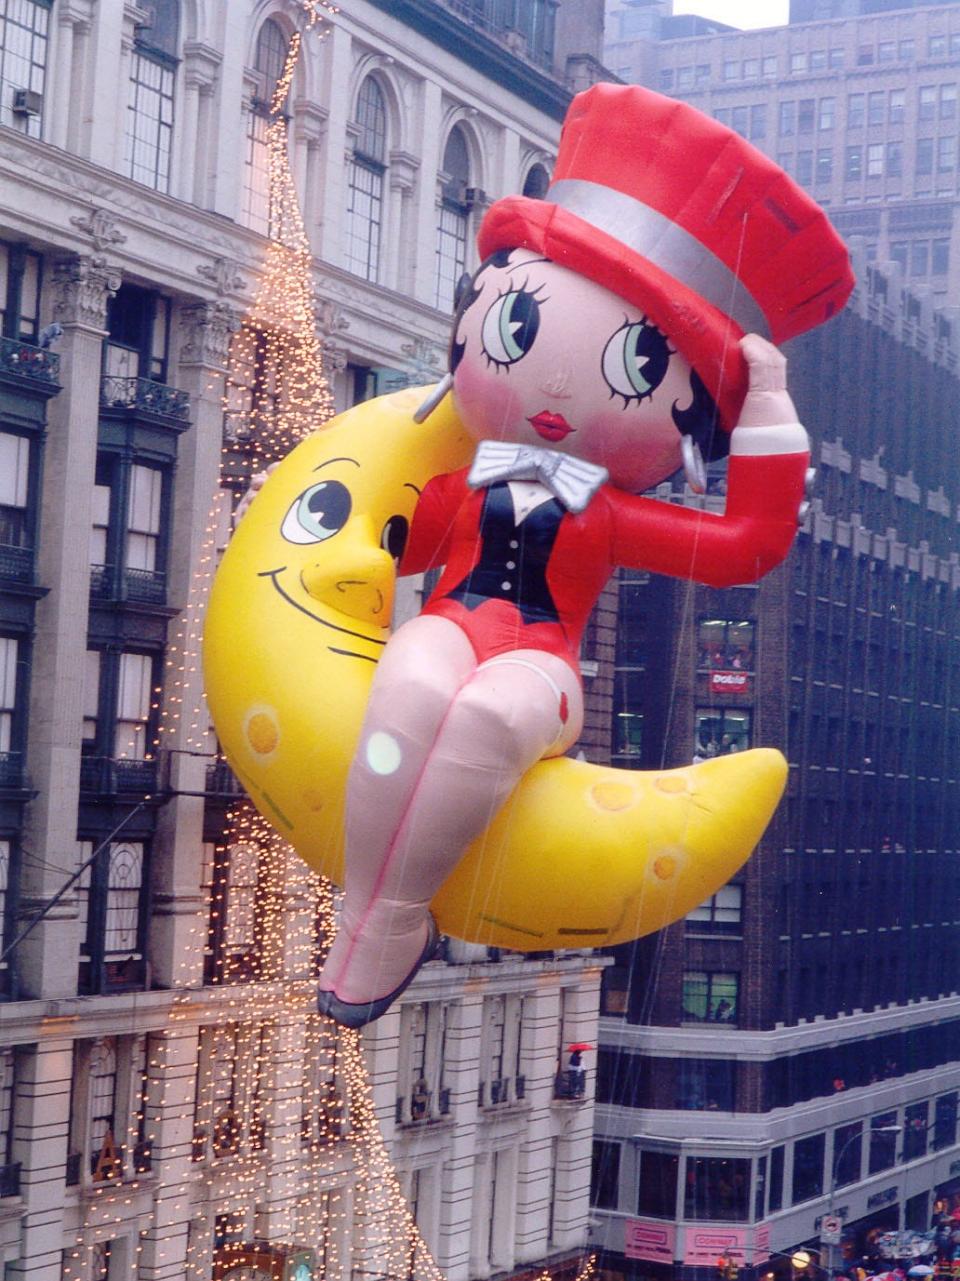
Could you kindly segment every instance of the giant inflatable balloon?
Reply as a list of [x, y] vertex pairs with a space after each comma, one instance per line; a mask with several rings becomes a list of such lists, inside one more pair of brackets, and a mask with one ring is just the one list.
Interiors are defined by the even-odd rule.
[[[424, 392], [412, 390], [381, 398], [348, 411], [295, 449], [272, 474], [227, 548], [212, 590], [205, 628], [205, 679], [213, 720], [230, 763], [260, 811], [313, 868], [342, 883], [344, 797], [347, 771], [355, 751], [375, 664], [387, 640], [395, 567], [389, 549], [394, 532], [412, 518], [417, 494], [430, 477], [468, 459], [473, 449], [448, 402], [422, 426], [411, 417]], [[432, 905], [442, 931], [464, 939], [523, 951], [620, 942], [654, 931], [685, 914], [725, 884], [752, 851], [777, 803], [785, 780], [785, 763], [778, 751], [754, 750], [683, 768], [649, 773], [600, 767], [564, 757], [533, 765], [505, 807], [439, 890]], [[318, 484], [340, 485], [340, 529], [320, 526], [309, 506]]]
[[[405, 402], [365, 407], [294, 451], [257, 496], [224, 560], [209, 612], [207, 666], [217, 732], [255, 798], [308, 857], [340, 879], [345, 887], [341, 924], [320, 978], [320, 1009], [356, 1027], [384, 1012], [433, 949], [437, 926], [467, 938], [532, 949], [623, 940], [676, 919], [723, 882], [759, 837], [783, 783], [783, 759], [764, 751], [652, 775], [605, 771], [564, 759], [582, 727], [579, 640], [596, 597], [618, 565], [722, 586], [754, 581], [785, 558], [795, 534], [808, 478], [809, 444], [785, 385], [785, 363], [774, 344], [826, 319], [843, 304], [852, 284], [846, 251], [817, 204], [740, 136], [690, 107], [635, 86], [598, 85], [574, 100], [565, 122], [554, 176], [544, 200], [509, 196], [490, 207], [479, 230], [480, 267], [461, 293], [450, 348], [450, 372], [416, 416]], [[730, 453], [722, 515], [640, 496], [682, 467], [692, 488], [703, 490], [706, 461]], [[392, 555], [403, 573], [442, 571], [420, 614], [388, 637]], [[263, 649], [253, 643], [254, 618], [274, 620]]]

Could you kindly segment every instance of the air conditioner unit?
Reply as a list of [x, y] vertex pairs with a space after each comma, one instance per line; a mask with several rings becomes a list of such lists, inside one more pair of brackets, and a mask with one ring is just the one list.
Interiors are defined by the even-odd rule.
[[481, 204], [485, 203], [487, 198], [484, 190], [477, 187], [466, 187], [464, 194], [464, 203], [472, 207]]
[[139, 8], [141, 16], [135, 24], [137, 29], [148, 29], [154, 26], [156, 22], [156, 8], [151, 5], [140, 5]]
[[43, 98], [40, 92], [28, 89], [21, 88], [14, 90], [13, 103], [13, 114], [25, 116], [36, 116], [41, 114]]

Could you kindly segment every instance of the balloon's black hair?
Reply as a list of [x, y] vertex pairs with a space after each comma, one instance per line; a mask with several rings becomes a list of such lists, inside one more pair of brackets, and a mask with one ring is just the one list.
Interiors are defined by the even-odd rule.
[[724, 458], [729, 450], [729, 434], [719, 427], [719, 408], [695, 369], [691, 370], [690, 379], [693, 401], [686, 409], [679, 409], [676, 401], [672, 409], [673, 420], [680, 433], [691, 436], [699, 447], [705, 460], [714, 461]]
[[453, 374], [462, 359], [465, 351], [465, 342], [457, 342], [456, 337], [463, 314], [480, 297], [481, 289], [477, 287], [477, 282], [482, 272], [489, 267], [503, 268], [507, 265], [510, 255], [514, 252], [514, 248], [498, 249], [482, 263], [472, 277], [457, 285], [457, 304], [452, 329], [449, 353], [449, 371]]

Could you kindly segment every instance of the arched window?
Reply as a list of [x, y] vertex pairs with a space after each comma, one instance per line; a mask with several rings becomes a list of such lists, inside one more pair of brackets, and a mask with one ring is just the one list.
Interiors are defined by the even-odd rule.
[[254, 64], [257, 82], [255, 94], [248, 117], [241, 219], [247, 226], [264, 234], [270, 234], [270, 219], [269, 162], [267, 136], [270, 120], [270, 108], [277, 84], [282, 74], [288, 50], [288, 40], [279, 24], [268, 18], [261, 28], [257, 42]]
[[18, 4], [5, 4], [3, 19], [0, 23], [0, 125], [15, 127], [35, 137], [40, 137], [48, 42], [48, 31], [51, 0], [24, 0]]
[[546, 194], [549, 184], [549, 175], [545, 167], [541, 163], [536, 163], [530, 169], [525, 179], [522, 191], [523, 196], [536, 199], [543, 199]]
[[125, 170], [133, 179], [164, 193], [169, 189], [174, 94], [179, 32], [179, 0], [158, 0], [150, 9], [150, 25], [137, 27], [137, 35], [132, 54], [125, 141]]
[[443, 182], [438, 226], [436, 288], [435, 304], [439, 309], [453, 311], [457, 283], [465, 270], [469, 211], [469, 153], [466, 139], [461, 126], [454, 126], [448, 137], [443, 156]]
[[386, 143], [386, 109], [382, 90], [374, 78], [369, 75], [361, 84], [357, 99], [356, 121], [359, 131], [349, 166], [346, 259], [348, 269], [370, 281], [378, 280], [382, 218]]

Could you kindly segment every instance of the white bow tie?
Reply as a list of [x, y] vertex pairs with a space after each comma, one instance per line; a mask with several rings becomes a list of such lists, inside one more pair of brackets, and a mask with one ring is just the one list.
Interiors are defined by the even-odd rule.
[[483, 439], [479, 445], [466, 482], [472, 489], [483, 488], [506, 480], [528, 480], [541, 482], [570, 511], [578, 514], [583, 511], [601, 486], [607, 482], [609, 473], [606, 468], [546, 448]]

